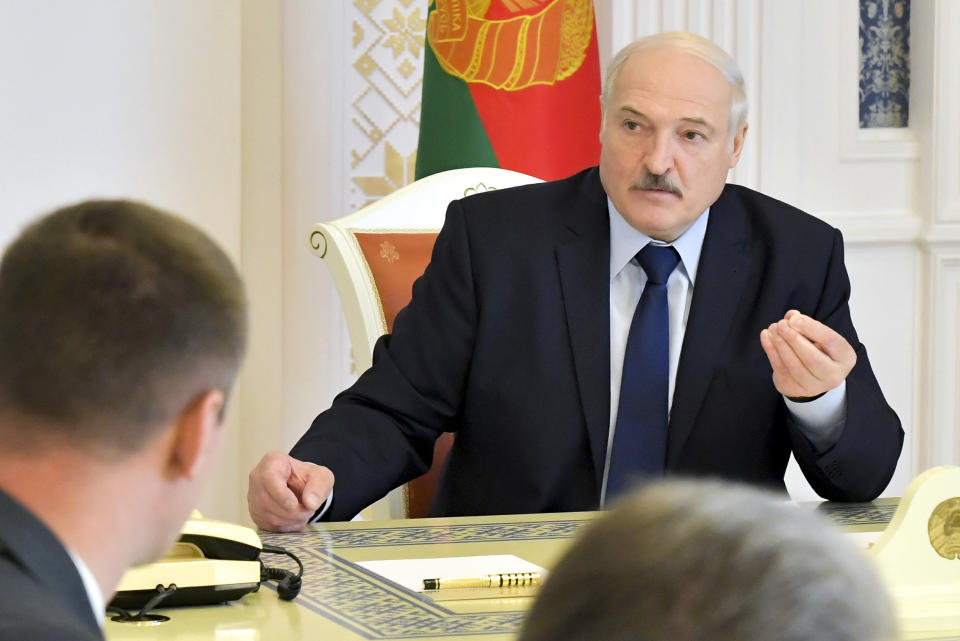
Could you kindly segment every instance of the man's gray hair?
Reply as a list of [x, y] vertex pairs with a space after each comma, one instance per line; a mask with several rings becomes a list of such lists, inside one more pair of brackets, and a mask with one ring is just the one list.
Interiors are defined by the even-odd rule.
[[748, 108], [744, 79], [737, 63], [727, 52], [711, 41], [698, 35], [687, 32], [666, 32], [645, 37], [626, 46], [617, 53], [608, 67], [601, 94], [605, 122], [606, 113], [615, 82], [623, 65], [633, 54], [643, 50], [666, 49], [680, 50], [696, 56], [707, 62], [720, 71], [731, 87], [733, 92], [728, 122], [730, 142], [746, 121]]
[[886, 641], [898, 638], [891, 601], [869, 559], [818, 518], [813, 510], [788, 503], [783, 497], [755, 489], [716, 482], [668, 481], [646, 485], [588, 527], [547, 578], [518, 641], [664, 641]]

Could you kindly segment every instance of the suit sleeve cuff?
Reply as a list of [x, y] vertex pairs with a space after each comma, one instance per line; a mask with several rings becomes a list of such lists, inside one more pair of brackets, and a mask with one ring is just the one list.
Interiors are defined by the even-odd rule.
[[784, 400], [788, 410], [802, 433], [821, 452], [828, 450], [839, 441], [845, 423], [846, 405], [846, 381], [843, 381], [840, 385], [812, 401], [802, 402], [792, 401], [784, 395]]

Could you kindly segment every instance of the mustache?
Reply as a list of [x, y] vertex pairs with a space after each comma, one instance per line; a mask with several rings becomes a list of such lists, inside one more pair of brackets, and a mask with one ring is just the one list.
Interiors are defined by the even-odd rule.
[[643, 190], [660, 190], [669, 192], [681, 198], [683, 197], [682, 191], [670, 179], [666, 174], [656, 174], [646, 171], [638, 182], [634, 185], [634, 189]]

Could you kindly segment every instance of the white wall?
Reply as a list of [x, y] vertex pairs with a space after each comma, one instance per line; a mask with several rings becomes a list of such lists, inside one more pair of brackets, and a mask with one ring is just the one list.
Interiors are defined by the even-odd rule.
[[344, 140], [348, 123], [344, 118], [346, 97], [342, 87], [347, 65], [342, 45], [349, 36], [349, 24], [344, 21], [347, 2], [314, 2], [310, 0], [285, 0], [284, 5], [284, 183], [284, 263], [283, 408], [282, 431], [275, 434], [274, 447], [287, 450], [307, 428], [315, 415], [328, 406], [334, 395], [351, 382], [349, 341], [335, 288], [324, 264], [308, 250], [309, 227], [316, 221], [334, 219], [346, 213], [345, 194], [348, 188], [343, 169], [348, 155]]
[[912, 6], [914, 23], [922, 26], [923, 38], [914, 37], [914, 50], [918, 55], [914, 65], [914, 77], [921, 76], [924, 83], [911, 89], [911, 98], [922, 115], [917, 131], [923, 147], [920, 179], [917, 186], [927, 224], [920, 242], [924, 256], [923, 296], [920, 318], [923, 330], [922, 373], [918, 395], [920, 403], [919, 419], [924, 429], [919, 459], [926, 464], [956, 464], [960, 459], [960, 152], [960, 88], [955, 71], [960, 63], [960, 43], [956, 37], [960, 30], [960, 3], [941, 0], [934, 2], [915, 2]]
[[234, 257], [239, 257], [240, 149], [240, 15], [235, 2], [224, 0], [86, 1], [0, 2], [0, 189], [3, 211], [0, 241], [6, 242], [24, 218], [78, 198], [134, 196], [188, 216], [214, 235]]
[[[241, 253], [241, 11], [234, 0], [86, 0], [34, 0], [23, 2], [0, 1], [0, 245], [5, 246], [26, 221], [57, 206], [92, 197], [120, 197], [140, 199], [182, 215], [209, 232], [236, 261]], [[239, 424], [234, 406], [221, 470], [201, 507], [207, 512], [233, 517], [240, 513], [237, 495]]]
[[285, 307], [284, 292], [288, 290], [284, 276], [285, 223], [283, 189], [283, 4], [281, 0], [242, 0], [242, 181], [241, 266], [250, 305], [250, 333], [246, 361], [239, 380], [235, 408], [240, 418], [237, 459], [226, 462], [221, 471], [222, 492], [219, 497], [223, 506], [233, 508], [226, 518], [248, 521], [245, 500], [246, 474], [266, 451], [281, 447], [276, 437], [282, 430], [285, 381], [283, 352]]

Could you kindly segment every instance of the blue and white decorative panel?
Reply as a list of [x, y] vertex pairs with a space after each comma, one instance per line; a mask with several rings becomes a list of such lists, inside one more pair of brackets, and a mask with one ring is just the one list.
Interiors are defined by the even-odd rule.
[[860, 0], [859, 42], [860, 46], [860, 79], [859, 96], [860, 102], [859, 119], [861, 128], [906, 127], [908, 123], [910, 70], [909, 65], [910, 0]]

